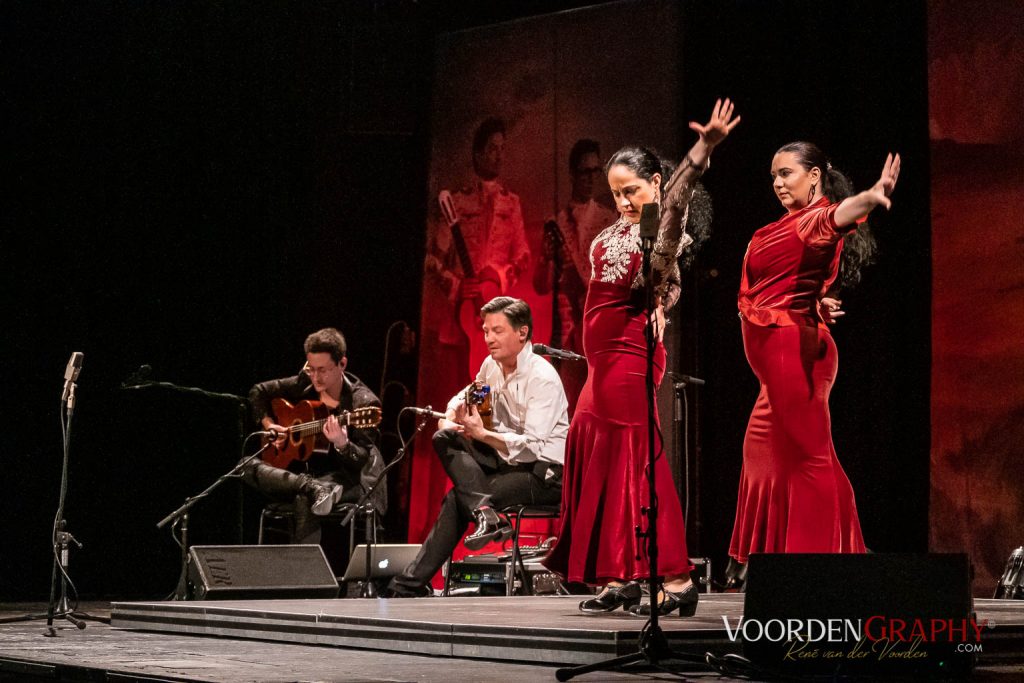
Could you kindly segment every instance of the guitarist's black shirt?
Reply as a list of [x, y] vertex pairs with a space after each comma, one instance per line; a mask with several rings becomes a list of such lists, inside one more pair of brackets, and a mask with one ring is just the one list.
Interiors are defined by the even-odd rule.
[[[293, 461], [288, 468], [292, 471], [306, 473], [318, 478], [329, 475], [346, 489], [358, 486], [369, 487], [383, 469], [384, 462], [379, 449], [380, 431], [376, 428], [359, 429], [349, 428], [348, 434], [350, 445], [341, 453], [325, 439], [325, 450], [316, 452], [306, 461]], [[248, 395], [253, 419], [258, 425], [266, 415], [274, 419], [271, 403], [274, 398], [282, 398], [293, 404], [303, 400], [319, 401], [320, 397], [306, 374], [301, 372], [296, 376], [265, 381], [252, 387]], [[381, 407], [381, 401], [366, 385], [353, 374], [346, 372], [337, 411], [346, 411], [369, 406]], [[374, 491], [373, 500], [379, 514], [384, 514], [387, 505], [386, 486], [381, 484]]]

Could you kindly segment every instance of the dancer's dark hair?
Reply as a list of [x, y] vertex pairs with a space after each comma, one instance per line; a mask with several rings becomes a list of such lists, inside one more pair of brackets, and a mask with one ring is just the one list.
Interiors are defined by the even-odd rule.
[[[817, 167], [821, 171], [822, 183], [822, 191], [831, 203], [839, 202], [854, 194], [854, 187], [852, 182], [846, 175], [834, 168], [822, 150], [815, 144], [805, 141], [795, 141], [782, 146], [776, 153], [793, 153], [803, 169], [808, 172]], [[867, 222], [863, 222], [844, 237], [837, 284], [840, 289], [846, 289], [854, 286], [860, 282], [863, 268], [875, 262], [877, 253], [877, 243]]]

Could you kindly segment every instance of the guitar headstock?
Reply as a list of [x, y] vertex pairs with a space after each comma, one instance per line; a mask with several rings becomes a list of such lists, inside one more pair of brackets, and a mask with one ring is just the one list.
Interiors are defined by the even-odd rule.
[[348, 411], [339, 417], [339, 423], [350, 426], [354, 428], [371, 428], [376, 427], [382, 422], [382, 415], [381, 408], [376, 406], [368, 406]]
[[545, 237], [551, 242], [553, 247], [558, 248], [562, 247], [565, 243], [565, 241], [561, 231], [556, 221], [550, 219], [544, 222], [543, 228]]
[[467, 405], [482, 405], [489, 399], [490, 393], [490, 385], [475, 381], [466, 388], [465, 399]]
[[450, 227], [458, 223], [460, 219], [451, 194], [448, 190], [442, 190], [438, 196], [438, 202], [443, 216], [448, 226]]

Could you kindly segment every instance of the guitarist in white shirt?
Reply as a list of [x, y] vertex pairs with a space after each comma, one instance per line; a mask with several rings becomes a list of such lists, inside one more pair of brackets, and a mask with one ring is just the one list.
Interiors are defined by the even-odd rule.
[[413, 562], [389, 583], [386, 597], [417, 597], [431, 594], [430, 581], [452, 553], [472, 521], [477, 528], [464, 540], [467, 548], [477, 551], [490, 542], [502, 542], [512, 533], [508, 523], [496, 513], [504, 507], [519, 504], [558, 505], [561, 500], [562, 465], [568, 428], [567, 402], [559, 376], [550, 363], [532, 352], [532, 318], [528, 303], [500, 295], [482, 307], [483, 332], [489, 352], [476, 375], [477, 382], [490, 388], [492, 416], [489, 428], [475, 405], [467, 406], [464, 391], [453, 397], [433, 439], [433, 446], [453, 485], [443, 501], [437, 520]]

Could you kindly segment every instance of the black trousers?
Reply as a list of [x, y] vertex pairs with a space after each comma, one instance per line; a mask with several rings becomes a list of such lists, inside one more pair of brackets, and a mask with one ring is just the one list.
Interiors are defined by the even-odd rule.
[[317, 478], [311, 474], [297, 473], [270, 465], [256, 458], [242, 470], [241, 477], [246, 483], [276, 502], [292, 503], [295, 517], [295, 543], [318, 543], [320, 539], [321, 518], [312, 513], [309, 502], [304, 492], [304, 487], [310, 480], [315, 479], [324, 484], [338, 484], [343, 486], [342, 496], [338, 503], [356, 503], [362, 494], [360, 487], [342, 479], [338, 472], [327, 472]]
[[446, 472], [454, 485], [443, 500], [439, 516], [417, 556], [402, 574], [393, 578], [388, 587], [397, 594], [424, 595], [429, 582], [450, 556], [474, 519], [472, 511], [484, 505], [497, 509], [518, 504], [557, 505], [561, 500], [561, 466], [554, 466], [554, 476], [546, 476], [547, 467], [533, 463], [509, 465], [489, 446], [466, 438], [454, 430], [445, 429], [434, 433], [433, 445]]

